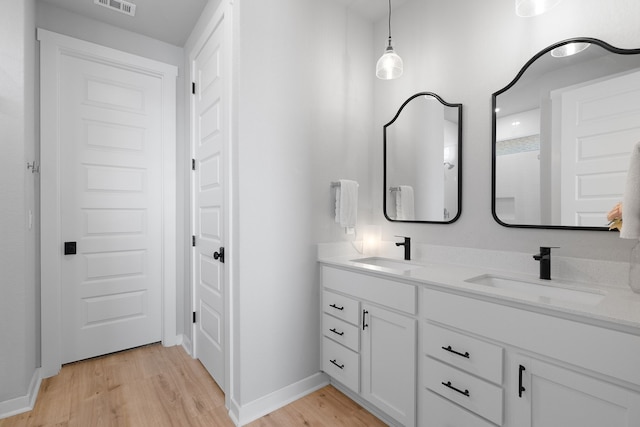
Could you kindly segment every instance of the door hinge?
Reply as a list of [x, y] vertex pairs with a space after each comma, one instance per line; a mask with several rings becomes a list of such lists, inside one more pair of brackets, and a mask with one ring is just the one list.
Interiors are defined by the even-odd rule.
[[191, 166], [192, 170], [195, 171], [196, 169], [196, 160], [194, 159], [192, 159]]
[[192, 320], [195, 325], [196, 322], [196, 314], [195, 310], [192, 314]]
[[195, 247], [196, 245], [196, 236], [194, 235], [192, 235], [192, 246]]
[[194, 94], [195, 96], [196, 92], [196, 83], [194, 82], [192, 82], [192, 94]]

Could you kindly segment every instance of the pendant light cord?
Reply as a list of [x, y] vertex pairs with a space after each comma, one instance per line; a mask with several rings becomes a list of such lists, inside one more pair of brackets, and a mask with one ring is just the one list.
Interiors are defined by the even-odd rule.
[[388, 27], [388, 46], [391, 47], [391, 6], [391, 0], [389, 0], [389, 8]]

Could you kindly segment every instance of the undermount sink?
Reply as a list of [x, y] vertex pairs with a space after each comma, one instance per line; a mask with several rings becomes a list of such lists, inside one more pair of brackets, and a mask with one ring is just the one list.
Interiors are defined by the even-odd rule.
[[605, 297], [604, 293], [598, 291], [592, 290], [581, 289], [541, 283], [497, 276], [489, 274], [474, 277], [466, 280], [466, 282], [488, 286], [496, 288], [510, 290], [530, 296], [536, 297], [542, 302], [549, 302], [558, 301], [582, 304], [585, 305], [597, 305]]
[[361, 263], [366, 265], [379, 267], [401, 271], [408, 271], [420, 268], [424, 268], [424, 266], [419, 264], [411, 263], [410, 261], [396, 260], [387, 258], [379, 257], [369, 257], [367, 258], [353, 259], [352, 262]]

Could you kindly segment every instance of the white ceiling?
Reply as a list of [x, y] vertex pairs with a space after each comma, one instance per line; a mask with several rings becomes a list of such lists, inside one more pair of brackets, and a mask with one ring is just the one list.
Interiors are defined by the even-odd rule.
[[[358, 15], [362, 16], [372, 22], [376, 22], [381, 19], [387, 17], [389, 6], [389, 0], [335, 0], [346, 5]], [[409, 0], [391, 0], [392, 11], [393, 10], [407, 2]]]
[[[93, 0], [39, 0], [59, 7], [86, 17], [137, 33], [178, 46], [183, 46], [208, 0], [128, 0], [136, 5], [136, 15], [132, 17], [95, 4]], [[355, 13], [372, 22], [376, 22], [387, 16], [389, 4], [387, 0], [334, 0], [343, 4]], [[407, 0], [392, 0], [392, 9], [396, 8], [407, 2]]]
[[127, 0], [136, 5], [136, 12], [134, 17], [129, 16], [102, 6], [94, 4], [94, 0], [39, 0], [81, 15], [99, 21], [178, 46], [184, 46], [186, 41], [203, 9], [207, 3], [207, 0]]

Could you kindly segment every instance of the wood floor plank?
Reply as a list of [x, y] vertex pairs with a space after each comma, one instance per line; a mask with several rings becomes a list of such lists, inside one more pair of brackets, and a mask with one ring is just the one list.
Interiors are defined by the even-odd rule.
[[[65, 365], [57, 376], [43, 380], [35, 407], [32, 411], [0, 420], [0, 427], [216, 427], [234, 427], [233, 423], [227, 413], [224, 394], [199, 361], [193, 359], [179, 346], [167, 348], [157, 344]], [[374, 427], [386, 425], [331, 386], [327, 386], [249, 424], [250, 427]]]

